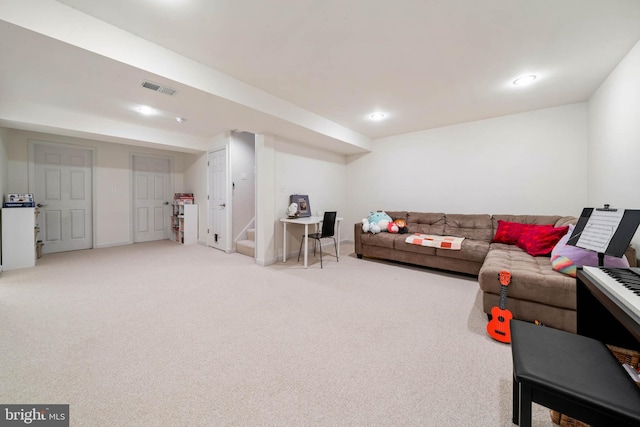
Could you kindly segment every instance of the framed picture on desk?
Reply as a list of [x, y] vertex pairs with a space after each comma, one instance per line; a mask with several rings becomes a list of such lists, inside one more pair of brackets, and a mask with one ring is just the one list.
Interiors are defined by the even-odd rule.
[[311, 216], [311, 212], [308, 195], [302, 195], [294, 194], [290, 196], [290, 204], [295, 202], [298, 206], [298, 217], [307, 217]]

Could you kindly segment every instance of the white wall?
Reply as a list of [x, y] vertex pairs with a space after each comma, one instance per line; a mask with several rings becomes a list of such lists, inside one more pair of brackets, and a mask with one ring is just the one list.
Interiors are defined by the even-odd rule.
[[[347, 178], [346, 156], [320, 150], [313, 147], [278, 139], [276, 146], [275, 170], [276, 190], [276, 210], [279, 218], [285, 217], [290, 194], [303, 194], [309, 196], [309, 205], [312, 215], [320, 216], [326, 211], [337, 211], [338, 216], [345, 217], [347, 212], [348, 203], [346, 182]], [[287, 230], [289, 239], [287, 243], [288, 252], [297, 254], [304, 230], [302, 226], [289, 225]], [[276, 238], [276, 244], [282, 243], [282, 238]], [[282, 229], [282, 224], [278, 224], [277, 230]], [[341, 238], [345, 238], [346, 234], [342, 233]], [[282, 255], [281, 249], [277, 254]]]
[[131, 154], [149, 154], [170, 157], [173, 161], [173, 169], [174, 192], [183, 192], [183, 175], [185, 154], [181, 153], [77, 138], [9, 129], [7, 133], [8, 139], [7, 149], [9, 174], [7, 191], [18, 193], [31, 193], [29, 185], [28, 152], [29, 141], [43, 141], [74, 145], [94, 149], [94, 220], [94, 247], [104, 247], [132, 243], [132, 234], [131, 211], [132, 207]]
[[[588, 102], [589, 116], [589, 160], [588, 201], [590, 206], [597, 207], [607, 203], [614, 207], [629, 209], [640, 209], [640, 194], [638, 190], [640, 181], [640, 41], [621, 62], [592, 96]], [[640, 249], [640, 233], [637, 232], [633, 240], [634, 246]]]
[[587, 103], [569, 105], [451, 126], [381, 139], [374, 141], [372, 153], [349, 158], [347, 181], [349, 200], [349, 223], [358, 222], [370, 212], [379, 209], [455, 213], [489, 213], [579, 215], [587, 200]]
[[203, 153], [196, 155], [185, 155], [184, 162], [184, 177], [183, 192], [189, 192], [194, 194], [194, 203], [198, 205], [198, 242], [206, 244], [207, 238], [207, 209], [208, 205], [207, 196], [207, 153]]
[[0, 128], [0, 191], [3, 197], [7, 193], [8, 177], [8, 160], [7, 153], [8, 135], [8, 131], [4, 128]]
[[207, 164], [208, 158], [208, 153], [221, 149], [227, 148], [229, 141], [229, 134], [225, 133], [220, 133], [211, 139], [208, 148], [208, 152], [194, 155], [184, 155], [184, 191], [194, 193], [195, 202], [198, 206], [198, 241], [203, 244], [207, 244], [208, 212], [208, 168]]
[[[285, 216], [290, 194], [305, 194], [309, 196], [309, 202], [312, 214], [316, 215], [325, 211], [336, 210], [341, 217], [346, 215], [348, 202], [346, 181], [348, 176], [345, 156], [276, 137], [257, 135], [256, 139], [257, 205], [257, 225], [256, 258], [259, 264], [269, 264], [281, 259], [283, 242], [283, 225], [279, 220]], [[287, 247], [288, 253], [297, 255], [301, 237], [304, 231], [303, 226], [288, 226]]]
[[255, 138], [256, 160], [256, 206], [256, 227], [255, 259], [258, 264], [262, 265], [273, 264], [276, 260], [276, 229], [279, 225], [277, 219], [281, 217], [276, 210], [276, 172], [275, 167], [276, 147], [276, 141], [272, 136], [257, 134]]
[[231, 164], [231, 178], [234, 185], [232, 191], [233, 227], [232, 236], [234, 240], [233, 246], [235, 250], [235, 239], [245, 239], [246, 236], [244, 230], [249, 226], [254, 226], [255, 208], [255, 189], [256, 185], [255, 174], [255, 135], [247, 132], [232, 132], [230, 140], [230, 146], [231, 154], [230, 158]]
[[[0, 196], [2, 199], [0, 202], [1, 204], [4, 200], [4, 196], [7, 192], [8, 178], [8, 164], [7, 149], [6, 149], [8, 138], [8, 131], [4, 128], [0, 128]], [[2, 249], [0, 244], [0, 260], [2, 256]], [[0, 241], [1, 243], [1, 235], [0, 237]]]

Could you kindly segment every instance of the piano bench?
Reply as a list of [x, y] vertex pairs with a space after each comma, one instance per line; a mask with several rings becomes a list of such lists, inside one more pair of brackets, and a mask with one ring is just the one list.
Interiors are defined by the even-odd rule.
[[629, 376], [616, 358], [604, 344], [594, 339], [555, 329], [536, 325], [518, 320], [511, 320], [511, 339], [513, 363], [513, 423], [525, 427], [531, 427], [532, 401], [592, 425], [623, 426], [640, 426], [640, 389]]

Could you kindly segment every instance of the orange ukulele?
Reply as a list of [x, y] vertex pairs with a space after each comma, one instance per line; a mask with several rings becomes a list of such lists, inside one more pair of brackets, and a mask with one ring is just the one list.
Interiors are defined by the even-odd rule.
[[512, 313], [509, 310], [505, 309], [505, 301], [507, 294], [507, 286], [510, 284], [511, 276], [510, 272], [503, 270], [499, 274], [499, 278], [501, 286], [500, 300], [499, 305], [492, 308], [491, 313], [492, 318], [487, 325], [487, 331], [490, 336], [496, 340], [505, 343], [510, 343], [511, 339], [510, 330], [510, 321], [513, 317]]

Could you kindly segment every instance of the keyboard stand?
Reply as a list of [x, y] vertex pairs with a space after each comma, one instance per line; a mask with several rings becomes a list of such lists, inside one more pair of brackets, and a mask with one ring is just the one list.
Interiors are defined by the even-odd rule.
[[615, 346], [636, 350], [640, 350], [640, 325], [612, 299], [602, 291], [595, 281], [583, 272], [580, 268], [577, 273], [576, 303], [577, 329], [578, 334], [590, 337]]

